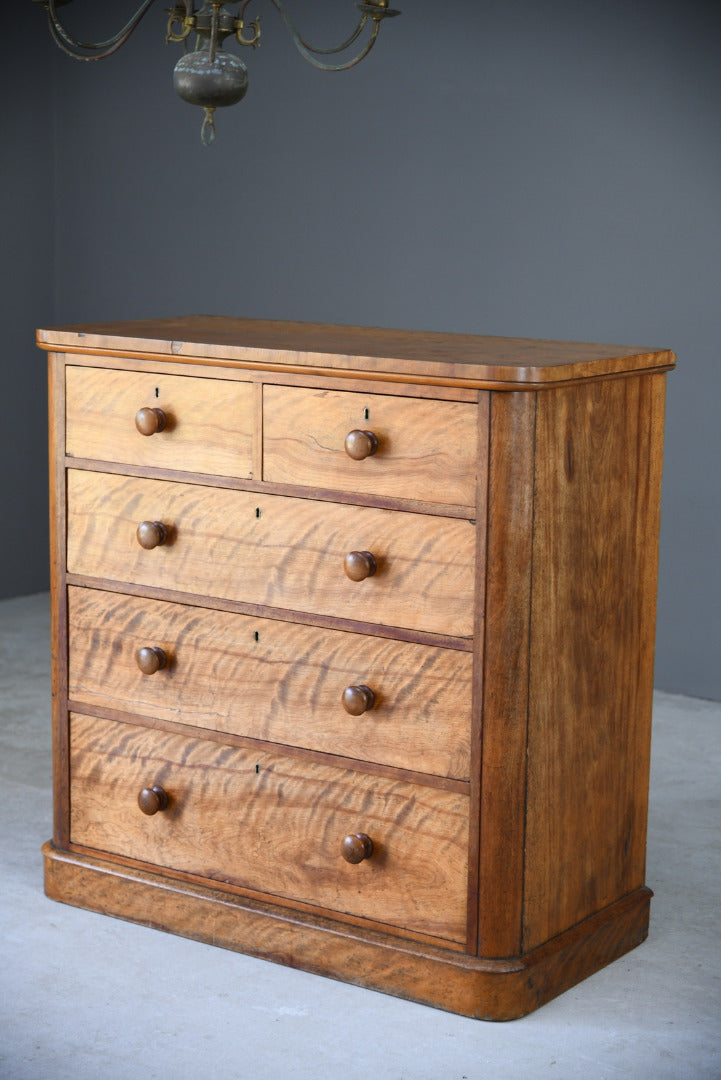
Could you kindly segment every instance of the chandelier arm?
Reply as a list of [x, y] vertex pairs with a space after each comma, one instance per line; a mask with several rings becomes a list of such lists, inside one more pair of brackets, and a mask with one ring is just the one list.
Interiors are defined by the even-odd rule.
[[50, 32], [53, 39], [60, 49], [67, 55], [74, 59], [87, 62], [101, 60], [115, 53], [128, 39], [132, 31], [129, 31], [110, 47], [99, 52], [89, 53], [84, 53], [79, 51], [75, 48], [68, 46], [52, 22], [50, 22]]
[[[360, 35], [368, 19], [368, 14], [363, 14], [357, 26], [347, 40], [337, 47], [321, 49], [313, 47], [303, 38], [286, 13], [279, 0], [271, 0], [283, 19], [299, 51], [313, 64], [313, 61], [308, 54], [323, 55], [330, 55], [339, 53], [344, 51], [352, 45]], [[314, 65], [326, 70], [341, 70], [343, 68], [329, 67], [319, 64]], [[365, 51], [359, 59], [366, 55], [368, 50]], [[373, 40], [377, 35], [377, 28]]]
[[298, 50], [304, 58], [313, 66], [321, 71], [338, 72], [348, 70], [361, 62], [368, 54], [371, 50], [378, 36], [380, 27], [379, 23], [375, 22], [370, 36], [366, 44], [359, 54], [344, 63], [333, 65], [320, 61], [297, 41], [295, 43]]
[[[71, 35], [61, 22], [57, 12], [55, 0], [46, 0], [46, 5], [51, 33], [55, 41], [63, 51], [74, 58], [84, 60], [92, 60], [105, 58], [117, 50], [128, 38], [155, 1], [156, 0], [144, 0], [140, 7], [122, 29], [105, 41], [94, 43], [82, 42]], [[96, 55], [83, 55], [82, 50], [92, 52]]]

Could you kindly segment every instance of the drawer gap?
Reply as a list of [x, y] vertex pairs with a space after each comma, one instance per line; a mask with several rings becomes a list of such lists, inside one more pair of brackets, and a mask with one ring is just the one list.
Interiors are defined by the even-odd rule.
[[280, 753], [285, 756], [310, 761], [319, 761], [341, 769], [400, 780], [409, 780], [415, 784], [468, 795], [470, 788], [469, 779], [448, 777], [385, 765], [380, 763], [342, 756], [283, 743], [275, 743], [255, 738], [207, 728], [199, 729], [194, 726], [135, 713], [127, 713], [93, 704], [92, 706], [78, 700], [68, 700], [68, 710], [77, 714], [122, 722], [150, 729], [169, 732], [230, 746], [254, 748], [261, 752]]
[[66, 468], [82, 471], [177, 481], [188, 484], [273, 495], [289, 496], [300, 499], [399, 510], [409, 513], [463, 519], [476, 521], [476, 506], [433, 503], [407, 499], [378, 496], [321, 488], [299, 488], [289, 484], [181, 471], [94, 460], [67, 455], [63, 461]]
[[299, 611], [267, 607], [259, 605], [146, 586], [137, 586], [129, 583], [68, 573], [66, 577], [67, 584], [138, 596], [170, 601], [185, 605], [244, 614], [286, 622], [344, 630], [348, 632], [422, 644], [468, 652], [473, 651], [473, 639], [443, 635], [397, 627], [359, 622]]

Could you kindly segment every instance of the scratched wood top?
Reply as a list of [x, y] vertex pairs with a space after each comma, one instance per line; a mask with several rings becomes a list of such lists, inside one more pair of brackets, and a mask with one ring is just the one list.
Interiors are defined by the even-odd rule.
[[203, 360], [241, 367], [269, 367], [273, 370], [307, 371], [364, 376], [377, 379], [408, 378], [423, 382], [483, 387], [530, 388], [562, 382], [648, 370], [665, 370], [674, 365], [675, 355], [668, 349], [486, 336], [245, 319], [216, 316], [186, 316], [174, 318], [69, 326], [37, 330], [38, 344], [45, 349], [146, 357], [166, 356], [177, 361]]

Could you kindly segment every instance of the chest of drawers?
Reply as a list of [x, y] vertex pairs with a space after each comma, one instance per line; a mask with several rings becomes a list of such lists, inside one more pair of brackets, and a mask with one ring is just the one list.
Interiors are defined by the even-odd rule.
[[650, 899], [644, 872], [665, 371], [675, 363], [670, 351], [201, 317], [38, 331], [50, 365], [55, 836], [44, 848], [46, 892], [53, 898], [475, 1017], [503, 1020], [524, 1015], [645, 939]]

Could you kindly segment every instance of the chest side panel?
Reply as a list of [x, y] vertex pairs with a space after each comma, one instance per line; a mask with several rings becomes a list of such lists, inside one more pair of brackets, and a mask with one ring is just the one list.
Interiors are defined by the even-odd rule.
[[596, 383], [539, 395], [536, 442], [534, 538], [529, 701], [524, 946], [531, 948], [644, 884], [660, 488], [664, 378], [663, 374]]

